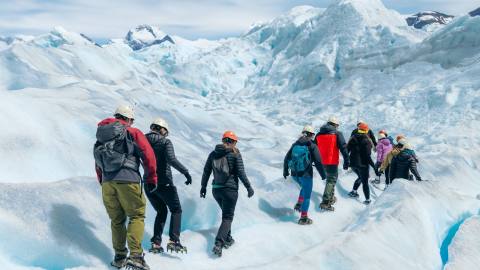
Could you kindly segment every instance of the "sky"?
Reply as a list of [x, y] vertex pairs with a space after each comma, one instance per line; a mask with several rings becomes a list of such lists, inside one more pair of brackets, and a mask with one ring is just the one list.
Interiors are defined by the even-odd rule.
[[[237, 36], [248, 30], [250, 26], [256, 22], [268, 21], [299, 5], [309, 5], [322, 8], [326, 7], [336, 0], [93, 0], [0, 0], [0, 35], [11, 36], [18, 34], [37, 35], [47, 33], [55, 26], [62, 26], [68, 30], [85, 34], [97, 40], [113, 38], [123, 38], [129, 30], [140, 24], [146, 24], [157, 25], [166, 33], [192, 39], [202, 38], [215, 39], [226, 37]], [[385, 5], [403, 14], [411, 14], [425, 10], [434, 10], [453, 15], [465, 14], [474, 9], [480, 7], [480, 2], [476, 0], [383, 0]]]

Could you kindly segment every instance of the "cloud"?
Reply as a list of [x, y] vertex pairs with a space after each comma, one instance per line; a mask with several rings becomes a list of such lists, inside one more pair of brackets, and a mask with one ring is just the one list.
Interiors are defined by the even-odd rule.
[[[60, 25], [71, 31], [84, 33], [95, 38], [117, 38], [124, 37], [128, 30], [140, 24], [151, 24], [160, 26], [165, 32], [193, 39], [202, 37], [215, 38], [238, 35], [248, 30], [250, 25], [259, 21], [268, 21], [298, 5], [311, 5], [324, 8], [334, 0], [199, 0], [139, 0], [135, 1], [123, 0], [112, 1], [108, 0], [22, 0], [16, 1], [0, 0], [0, 35], [25, 34], [39, 34], [49, 32], [55, 25]], [[419, 0], [415, 1], [395, 0], [384, 0], [387, 7], [396, 9], [405, 14], [413, 13], [422, 10], [435, 10], [453, 14], [464, 14], [479, 5], [476, 0]]]

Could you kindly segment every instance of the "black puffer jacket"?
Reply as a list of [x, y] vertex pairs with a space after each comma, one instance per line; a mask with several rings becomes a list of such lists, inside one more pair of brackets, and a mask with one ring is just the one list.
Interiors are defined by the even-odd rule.
[[174, 185], [173, 182], [171, 167], [172, 166], [177, 170], [184, 175], [188, 173], [188, 169], [180, 163], [177, 159], [175, 155], [174, 148], [172, 142], [168, 139], [160, 134], [153, 132], [146, 134], [147, 139], [155, 152], [157, 167], [158, 185], [162, 186], [170, 185]]
[[[221, 158], [226, 156], [231, 174], [233, 176], [228, 179], [226, 183], [222, 184], [223, 187], [234, 189], [238, 190], [239, 187], [238, 182], [240, 178], [244, 186], [248, 189], [252, 186], [251, 185], [247, 177], [245, 172], [243, 160], [241, 155], [237, 148], [234, 153], [233, 149], [227, 148], [222, 144], [218, 144], [220, 145], [216, 145], [215, 150], [210, 153], [207, 160], [205, 165], [201, 183], [202, 187], [206, 188], [211, 174], [213, 169], [213, 160]], [[213, 184], [216, 185], [214, 178]]]
[[355, 133], [350, 139], [347, 145], [347, 148], [350, 154], [350, 167], [366, 167], [370, 166], [375, 167], [373, 161], [371, 157], [372, 142], [367, 136], [366, 134]]
[[[372, 142], [374, 147], [378, 146], [377, 145], [377, 141], [375, 137], [374, 133], [370, 128], [368, 131], [368, 136]], [[358, 134], [358, 128], [352, 131], [351, 136], [352, 137], [356, 134]]]
[[[287, 153], [284, 159], [284, 175], [288, 175], [288, 164], [291, 159], [293, 147], [297, 145], [304, 146], [308, 146], [309, 151], [310, 155], [310, 160], [314, 163], [316, 168], [322, 179], [326, 179], [326, 175], [318, 148], [315, 143], [306, 137], [302, 136], [293, 144]], [[309, 166], [303, 174], [304, 175], [293, 175], [291, 176], [308, 177], [313, 177], [313, 167], [310, 163]]]
[[416, 163], [416, 158], [413, 150], [404, 149], [397, 155], [392, 159], [390, 170], [390, 178], [393, 179], [399, 178], [408, 179], [410, 174], [409, 172], [410, 170], [417, 180], [422, 180], [418, 172]]

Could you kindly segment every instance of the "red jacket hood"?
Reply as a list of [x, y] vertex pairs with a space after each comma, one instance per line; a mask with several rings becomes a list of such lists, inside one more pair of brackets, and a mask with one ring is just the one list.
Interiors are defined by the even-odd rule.
[[113, 123], [117, 121], [124, 125], [128, 126], [127, 122], [123, 120], [114, 118], [108, 118], [103, 120], [98, 123], [98, 126], [102, 126], [107, 125]]

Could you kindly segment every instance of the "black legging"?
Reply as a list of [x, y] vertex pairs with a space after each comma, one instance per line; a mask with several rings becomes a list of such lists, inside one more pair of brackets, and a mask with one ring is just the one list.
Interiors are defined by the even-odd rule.
[[223, 245], [227, 239], [231, 237], [231, 225], [233, 220], [236, 204], [238, 197], [238, 191], [234, 189], [226, 188], [213, 188], [213, 195], [218, 204], [222, 210], [222, 222], [220, 226], [215, 240], [216, 244], [219, 243]]
[[385, 170], [385, 176], [386, 180], [385, 180], [387, 185], [390, 185], [392, 183], [393, 179], [391, 179], [390, 174], [390, 166], [388, 166]]
[[170, 240], [175, 241], [173, 242], [179, 241], [181, 226], [181, 222], [182, 210], [176, 187], [174, 186], [159, 186], [155, 192], [151, 193], [147, 190], [146, 194], [150, 202], [157, 213], [155, 220], [153, 237], [151, 238], [151, 242], [154, 242], [158, 244], [163, 240], [161, 239], [166, 221], [168, 210], [170, 210], [171, 214], [170, 226], [169, 233]]
[[356, 191], [359, 187], [361, 183], [364, 195], [366, 200], [370, 200], [370, 192], [368, 180], [369, 178], [369, 167], [355, 167], [351, 169], [356, 173], [358, 177], [355, 181], [353, 188]]

